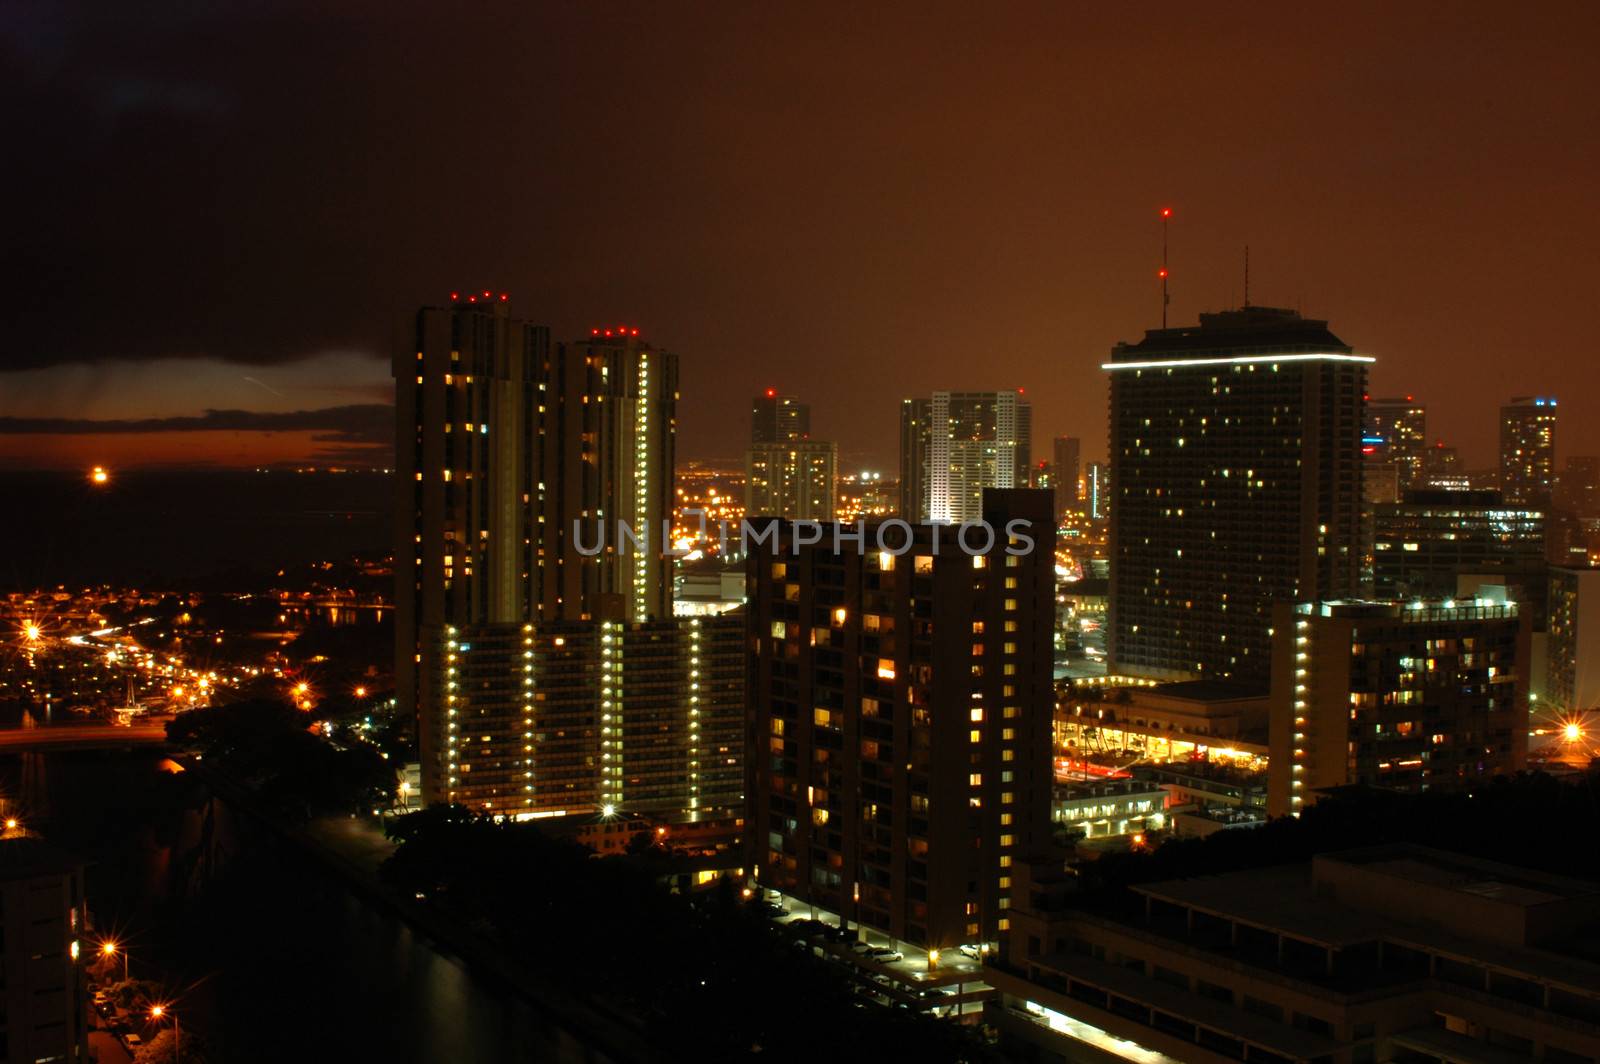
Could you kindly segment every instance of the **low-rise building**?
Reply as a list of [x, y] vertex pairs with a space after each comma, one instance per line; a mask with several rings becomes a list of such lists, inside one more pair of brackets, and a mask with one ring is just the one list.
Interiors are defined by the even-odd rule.
[[1269, 698], [1265, 691], [1216, 681], [1192, 681], [1154, 684], [1105, 677], [1071, 682], [1057, 704], [1054, 733], [1059, 755], [1071, 758], [1135, 758], [1149, 763], [1190, 762], [1196, 759], [1241, 762], [1261, 768], [1267, 756]]
[[1128, 778], [1075, 781], [1057, 784], [1052, 803], [1052, 818], [1057, 825], [1082, 836], [1084, 840], [1097, 840], [1138, 835], [1163, 829], [1166, 824], [1167, 793], [1161, 786], [1141, 779]]
[[986, 977], [999, 993], [987, 1016], [1007, 1041], [1034, 1047], [1032, 1059], [1092, 1064], [1121, 1060], [1152, 1064], [1291, 1064], [1375, 1064], [1379, 1062], [1495, 1064], [1534, 1060], [1566, 1064], [1600, 1060], [1600, 954], [1594, 928], [1600, 917], [1600, 886], [1408, 845], [1319, 855], [1310, 862], [1133, 886], [1122, 904], [1073, 899], [1071, 878], [1037, 867], [1019, 870], [1020, 893], [1005, 951], [986, 966]]

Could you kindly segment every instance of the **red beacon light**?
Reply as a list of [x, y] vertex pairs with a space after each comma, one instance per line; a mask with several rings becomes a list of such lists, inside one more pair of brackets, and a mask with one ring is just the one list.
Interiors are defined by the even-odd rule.
[[772, 388], [768, 388], [765, 392], [766, 397], [771, 398], [775, 398], [777, 392]]
[[1172, 217], [1172, 209], [1169, 207], [1165, 207], [1160, 210], [1160, 216], [1164, 219]]
[[499, 298], [502, 303], [508, 301], [508, 294], [502, 293]]
[[631, 331], [631, 335], [636, 336], [640, 334], [638, 328], [633, 328]]
[[1162, 279], [1166, 279], [1168, 275], [1168, 271], [1164, 268], [1158, 269], [1158, 278]]
[[456, 292], [451, 292], [450, 298], [452, 302], [458, 302], [460, 299], [460, 295]]

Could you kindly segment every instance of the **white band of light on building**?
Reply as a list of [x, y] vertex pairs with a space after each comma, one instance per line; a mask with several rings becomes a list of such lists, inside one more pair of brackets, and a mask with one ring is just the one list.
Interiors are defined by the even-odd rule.
[[1134, 369], [1176, 368], [1209, 365], [1322, 361], [1335, 361], [1373, 363], [1377, 360], [1373, 356], [1333, 353], [1305, 353], [1301, 354], [1273, 354], [1252, 356], [1220, 357], [1188, 359], [1169, 359], [1142, 361], [1102, 363], [1101, 368], [1112, 371]]

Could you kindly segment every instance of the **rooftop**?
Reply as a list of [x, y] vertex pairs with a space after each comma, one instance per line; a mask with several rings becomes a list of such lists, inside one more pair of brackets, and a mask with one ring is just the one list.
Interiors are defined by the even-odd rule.
[[1200, 314], [1199, 325], [1147, 330], [1143, 339], [1136, 343], [1120, 343], [1113, 349], [1112, 362], [1134, 361], [1156, 355], [1200, 358], [1208, 355], [1260, 353], [1305, 353], [1350, 354], [1353, 350], [1328, 329], [1327, 321], [1302, 318], [1296, 311], [1280, 308], [1248, 306], [1239, 309]]

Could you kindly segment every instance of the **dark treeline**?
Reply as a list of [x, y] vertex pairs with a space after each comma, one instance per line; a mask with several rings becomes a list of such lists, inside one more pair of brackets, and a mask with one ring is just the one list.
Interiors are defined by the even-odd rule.
[[532, 972], [634, 1016], [662, 1060], [823, 1060], [834, 1058], [956, 1062], [998, 1060], [972, 1029], [912, 1012], [867, 1004], [854, 994], [844, 972], [797, 945], [727, 881], [691, 899], [665, 888], [647, 856], [598, 858], [577, 844], [548, 838], [532, 823], [502, 823], [455, 808], [438, 807], [397, 820], [391, 830], [400, 847], [382, 868], [385, 879], [398, 889], [421, 895], [440, 912], [490, 935]]

